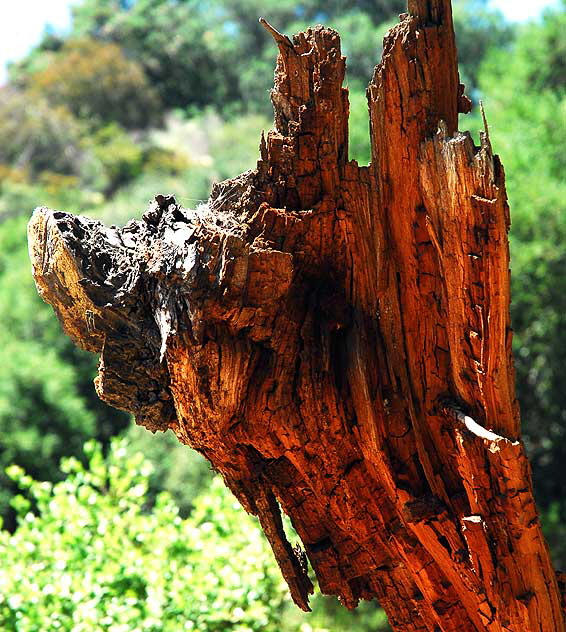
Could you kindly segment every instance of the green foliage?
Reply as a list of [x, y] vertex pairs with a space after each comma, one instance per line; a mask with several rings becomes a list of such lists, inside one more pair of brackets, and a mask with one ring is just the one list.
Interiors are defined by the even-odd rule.
[[255, 520], [247, 516], [218, 476], [210, 480], [193, 499], [193, 510], [188, 518], [182, 518], [168, 491], [152, 495], [147, 482], [153, 477], [152, 464], [126, 440], [114, 440], [106, 458], [95, 441], [86, 445], [87, 467], [74, 458], [64, 459], [60, 468], [68, 474], [64, 481], [54, 484], [36, 481], [19, 466], [8, 467], [8, 475], [22, 492], [12, 500], [18, 514], [19, 529], [13, 534], [0, 530], [0, 627], [7, 632], [37, 632], [48, 629], [90, 632], [102, 630], [145, 630], [159, 632], [182, 630], [252, 632], [348, 632], [353, 630], [389, 631], [384, 613], [373, 603], [364, 603], [354, 612], [348, 612], [335, 600], [316, 595], [312, 601], [313, 613], [302, 613], [291, 602], [270, 549]]
[[152, 502], [160, 492], [165, 491], [169, 493], [179, 509], [179, 514], [183, 517], [189, 516], [195, 505], [195, 500], [208, 486], [213, 476], [211, 466], [207, 460], [195, 451], [180, 443], [171, 431], [153, 434], [141, 427], [132, 424], [124, 433], [128, 454], [134, 454], [141, 451], [152, 466], [152, 471], [148, 479], [148, 496]]
[[566, 39], [564, 35], [566, 26], [566, 0], [561, 0], [560, 5], [547, 10], [543, 15], [541, 25], [529, 25], [529, 37], [524, 32], [517, 42], [517, 58], [526, 61], [521, 70], [517, 68], [521, 73], [521, 79], [534, 90], [549, 90], [563, 96], [566, 89], [564, 78], [566, 74]]
[[135, 61], [128, 58], [117, 44], [84, 37], [68, 39], [58, 52], [49, 52], [49, 63], [43, 68], [34, 72], [26, 78], [25, 83], [30, 93], [44, 98], [53, 106], [64, 106], [79, 119], [88, 121], [90, 125], [114, 122], [129, 128], [143, 128], [156, 121], [160, 106], [156, 91], [151, 87], [141, 66]]
[[[216, 180], [223, 180], [249, 169], [255, 168], [259, 155], [259, 144], [262, 131], [268, 131], [272, 125], [270, 120], [265, 117], [253, 114], [242, 116], [235, 120], [229, 120], [224, 123], [217, 117], [214, 123], [214, 115], [209, 114], [208, 129], [210, 133], [210, 153], [212, 160], [212, 167]], [[197, 117], [196, 123], [200, 126], [201, 122]], [[237, 151], [233, 151], [236, 146]]]
[[159, 192], [172, 194], [187, 207], [194, 207], [208, 198], [212, 184], [254, 167], [259, 157], [259, 141], [262, 129], [268, 129], [271, 123], [261, 115], [250, 114], [226, 121], [222, 120], [214, 110], [208, 109], [187, 120], [181, 113], [171, 113], [166, 117], [164, 128], [152, 130], [145, 142], [143, 170], [139, 177], [118, 189], [103, 205], [87, 209], [89, 213], [111, 223], [124, 223], [134, 214], [143, 212], [154, 195]]
[[466, 86], [466, 93], [475, 100], [479, 97], [478, 73], [482, 62], [488, 51], [499, 50], [506, 50], [511, 44], [514, 34], [514, 30], [512, 26], [504, 21], [500, 13], [490, 8], [485, 0], [454, 0], [453, 13], [458, 53], [460, 79]]
[[[88, 469], [75, 459], [66, 459], [61, 466], [69, 474], [65, 481], [54, 485], [35, 481], [19, 467], [9, 467], [9, 475], [26, 493], [15, 498], [20, 524], [14, 535], [0, 531], [0, 626], [2, 630], [24, 632], [52, 629], [82, 632], [105, 630], [173, 631], [184, 630], [245, 632], [279, 630], [279, 620], [288, 596], [262, 534], [218, 478], [195, 502], [195, 508], [189, 519], [182, 520], [169, 494], [160, 493], [151, 509], [146, 503], [149, 466], [141, 454], [129, 454], [124, 443], [115, 441], [106, 460], [96, 443], [87, 444]], [[30, 513], [30, 498], [37, 507], [37, 513]]]
[[[366, 83], [379, 59], [383, 29], [376, 28], [384, 23], [391, 24], [407, 6], [402, 0], [365, 1], [279, 0], [215, 0], [205, 3], [189, 0], [182, 2], [165, 2], [161, 0], [135, 0], [131, 2], [116, 0], [86, 0], [74, 8], [74, 35], [81, 37], [88, 36], [116, 42], [141, 65], [161, 96], [166, 108], [213, 105], [223, 111], [236, 108], [268, 111], [267, 95], [271, 86], [276, 47], [258, 21], [258, 17], [264, 16], [281, 31], [291, 35], [300, 28], [320, 22], [338, 29], [342, 35], [343, 48], [348, 57], [348, 80]], [[489, 46], [501, 46], [508, 42], [512, 32], [510, 27], [502, 24], [499, 14], [488, 8], [485, 0], [466, 0], [455, 3], [455, 19], [460, 45], [460, 60], [463, 77], [475, 90], [477, 70], [483, 56]]]
[[[68, 176], [64, 174], [44, 171], [35, 178], [28, 179], [27, 172], [23, 172], [19, 178], [14, 179], [14, 172], [10, 171], [8, 176], [2, 181], [1, 177], [2, 171], [0, 167], [0, 222], [6, 219], [30, 215], [32, 211], [39, 203], [54, 208], [61, 208], [71, 212], [78, 212], [100, 202], [100, 195], [95, 192], [81, 189], [79, 179], [75, 176]], [[25, 233], [25, 225], [21, 225], [24, 233]]]
[[190, 0], [186, 2], [164, 2], [160, 0], [140, 0], [126, 4], [117, 0], [88, 0], [74, 9], [74, 30], [78, 35], [102, 38], [119, 44], [140, 65], [161, 97], [166, 108], [184, 106], [190, 103], [201, 105], [212, 102], [218, 104], [227, 101], [233, 101], [237, 96], [237, 78], [234, 61], [227, 56], [226, 41], [231, 37], [215, 28], [216, 19], [208, 4]]
[[312, 613], [306, 614], [296, 608], [295, 604], [290, 604], [286, 610], [284, 620], [281, 626], [281, 632], [290, 632], [300, 626], [300, 632], [365, 632], [390, 632], [391, 630], [385, 613], [375, 601], [362, 601], [355, 610], [349, 611], [334, 597], [328, 597], [317, 593], [311, 599]]
[[62, 476], [57, 464], [63, 455], [81, 455], [83, 441], [94, 436], [104, 440], [124, 427], [127, 417], [101, 403], [95, 395], [92, 380], [95, 374], [96, 358], [75, 348], [63, 333], [50, 307], [41, 301], [34, 286], [28, 258], [25, 227], [27, 218], [21, 216], [0, 223], [0, 367], [0, 515], [6, 515], [13, 487], [6, 479], [3, 473], [5, 467], [14, 463], [23, 466], [34, 476], [49, 480], [59, 480]]
[[98, 188], [110, 193], [140, 176], [144, 165], [144, 151], [140, 143], [135, 141], [117, 123], [112, 123], [96, 131], [88, 140], [92, 150], [93, 163], [99, 168], [102, 178], [97, 182]]
[[[27, 213], [40, 201], [44, 204], [77, 211], [101, 202], [100, 191], [108, 193], [138, 177], [147, 166], [158, 162], [153, 149], [145, 146], [144, 139], [138, 135], [137, 139], [116, 123], [110, 123], [90, 133], [64, 106], [53, 106], [44, 97], [7, 88], [0, 90], [0, 212], [4, 215]], [[167, 158], [172, 160], [173, 156], [160, 156], [161, 164]]]
[[563, 490], [563, 464], [566, 459], [566, 390], [562, 384], [566, 362], [566, 254], [564, 248], [566, 237], [566, 186], [563, 176], [566, 160], [563, 137], [566, 126], [566, 89], [555, 80], [564, 72], [564, 57], [556, 36], [566, 28], [566, 13], [558, 10], [546, 13], [540, 23], [529, 24], [521, 30], [511, 51], [492, 51], [480, 70], [480, 85], [485, 99], [492, 141], [505, 166], [512, 221], [511, 234], [512, 314], [518, 393], [521, 405], [524, 437], [533, 466], [535, 489], [539, 506], [548, 511], [555, 552], [562, 564], [566, 562], [565, 527], [560, 538], [557, 520], [550, 515], [560, 516], [563, 526], [566, 519], [566, 503]]
[[53, 106], [41, 95], [34, 96], [8, 86], [0, 88], [0, 164], [15, 166], [28, 169], [33, 176], [44, 170], [50, 170], [65, 174], [77, 173], [77, 166], [82, 160], [81, 140], [82, 130], [65, 105]]
[[381, 24], [378, 29], [368, 14], [360, 11], [353, 11], [337, 15], [328, 23], [341, 34], [342, 52], [346, 57], [348, 82], [356, 81], [364, 86], [368, 83], [372, 76], [374, 68], [377, 64], [381, 55], [383, 37], [387, 29]]
[[367, 165], [371, 160], [371, 154], [368, 105], [365, 91], [353, 89], [350, 89], [349, 97], [350, 103], [349, 130], [349, 157], [358, 161], [359, 165]]

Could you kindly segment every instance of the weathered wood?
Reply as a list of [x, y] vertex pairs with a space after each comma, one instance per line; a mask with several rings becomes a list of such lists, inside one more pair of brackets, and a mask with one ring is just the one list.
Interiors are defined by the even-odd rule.
[[[180, 440], [206, 456], [247, 510], [258, 516], [296, 603], [306, 610], [312, 587], [305, 568], [308, 557], [324, 593], [338, 595], [346, 607], [354, 608], [360, 599], [378, 598], [396, 631], [564, 631], [559, 590], [533, 500], [529, 466], [520, 439], [509, 326], [508, 212], [502, 165], [492, 152], [486, 128], [478, 148], [467, 133], [458, 132], [458, 113], [470, 110], [458, 74], [449, 0], [415, 0], [385, 39], [383, 57], [368, 88], [373, 159], [368, 168], [348, 159], [348, 91], [342, 87], [345, 68], [337, 32], [318, 26], [289, 39], [268, 26], [279, 48], [274, 89], [275, 128], [262, 138], [258, 168], [214, 187], [208, 204], [189, 211], [167, 196], [157, 196], [142, 219], [119, 229], [60, 212], [38, 209], [29, 224], [30, 250], [38, 291], [55, 309], [67, 333], [79, 346], [102, 354], [96, 386], [101, 398], [136, 415], [136, 421], [153, 431], [171, 428]], [[283, 531], [280, 508], [289, 515], [306, 551], [292, 549]]]

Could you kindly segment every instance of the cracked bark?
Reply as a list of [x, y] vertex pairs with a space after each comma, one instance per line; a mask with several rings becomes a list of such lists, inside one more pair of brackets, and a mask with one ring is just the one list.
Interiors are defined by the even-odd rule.
[[[457, 131], [458, 113], [470, 110], [458, 77], [450, 1], [415, 0], [385, 39], [383, 57], [368, 87], [373, 162], [366, 168], [348, 159], [348, 91], [342, 87], [345, 65], [337, 32], [318, 26], [289, 39], [269, 27], [279, 49], [272, 99], [276, 125], [262, 140], [257, 168], [214, 187], [208, 203], [194, 210], [182, 208], [171, 196], [157, 195], [142, 219], [118, 228], [40, 207], [29, 224], [30, 250], [38, 291], [54, 308], [67, 334], [81, 347], [101, 354], [96, 388], [102, 399], [135, 415], [136, 421], [153, 431], [172, 429], [180, 440], [206, 456], [248, 512], [258, 516], [296, 603], [306, 610], [312, 587], [305, 568], [308, 557], [324, 593], [335, 594], [351, 609], [362, 599], [378, 598], [396, 631], [565, 630], [559, 587], [542, 533], [533, 497], [529, 465], [520, 439], [509, 326], [508, 212], [502, 165], [492, 152], [486, 127], [477, 148], [468, 134]], [[279, 508], [289, 516], [306, 550], [293, 549], [284, 535]]]

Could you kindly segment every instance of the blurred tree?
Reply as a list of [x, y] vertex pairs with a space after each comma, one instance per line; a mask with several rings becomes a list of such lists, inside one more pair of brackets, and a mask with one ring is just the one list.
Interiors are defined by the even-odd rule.
[[[372, 20], [369, 14], [355, 9], [346, 13], [334, 15], [329, 21], [330, 25], [341, 34], [345, 34], [342, 53], [347, 57], [347, 74], [349, 82], [355, 81], [365, 86], [369, 81], [381, 55], [382, 41], [386, 31], [386, 26], [382, 24], [378, 27]], [[387, 24], [391, 23], [390, 19]]]
[[42, 38], [38, 44], [30, 50], [26, 56], [19, 60], [8, 63], [8, 72], [11, 85], [22, 89], [28, 77], [34, 73], [47, 67], [53, 58], [53, 54], [62, 48], [66, 39], [63, 35], [45, 32]]
[[140, 176], [144, 165], [145, 152], [141, 142], [137, 142], [116, 123], [111, 123], [96, 131], [87, 141], [92, 151], [93, 157], [100, 167], [104, 175], [104, 181], [99, 183], [106, 194], [111, 194], [121, 187]]
[[367, 82], [372, 65], [366, 61], [373, 54], [373, 65], [377, 60], [378, 41], [367, 47], [370, 27], [389, 19], [403, 8], [404, 2], [396, 0], [360, 4], [352, 1], [327, 3], [320, 0], [278, 0], [213, 0], [204, 4], [195, 0], [165, 2], [161, 0], [137, 0], [125, 3], [118, 0], [87, 0], [74, 8], [74, 32], [79, 35], [88, 35], [119, 43], [143, 66], [167, 107], [213, 104], [221, 108], [235, 101], [257, 110], [265, 107], [266, 95], [272, 81], [275, 51], [272, 41], [258, 22], [259, 16], [264, 16], [281, 30], [292, 32], [305, 24], [323, 21], [332, 25], [336, 20], [352, 14], [347, 26], [353, 27], [349, 50], [353, 58], [352, 73], [363, 73], [363, 80]]
[[118, 43], [142, 66], [165, 106], [169, 108], [191, 104], [202, 105], [209, 103], [218, 104], [238, 98], [236, 67], [238, 60], [229, 58], [224, 52], [224, 42], [231, 34], [210, 29], [215, 17], [210, 4], [191, 0], [184, 2], [165, 2], [161, 0], [141, 0], [125, 3], [118, 0], [87, 0], [73, 9], [74, 32], [80, 36], [90, 36]]
[[135, 61], [127, 58], [119, 46], [111, 42], [103, 42], [87, 37], [68, 39], [59, 51], [50, 54], [50, 63], [44, 68], [30, 74], [25, 83], [31, 94], [45, 98], [52, 106], [65, 106], [78, 118], [88, 121], [92, 125], [97, 126], [106, 122], [116, 122], [129, 129], [142, 128], [157, 122], [160, 105], [157, 93], [149, 83], [142, 67]]
[[[524, 32], [517, 44], [521, 57], [529, 62], [524, 66], [525, 74], [521, 73], [524, 80], [535, 90], [550, 90], [563, 96], [566, 90], [566, 39], [565, 35], [566, 23], [566, 0], [561, 0], [560, 5], [543, 12], [542, 23], [536, 30], [534, 37], [527, 37]], [[564, 151], [561, 157], [564, 161]]]
[[47, 169], [65, 174], [77, 173], [83, 154], [81, 147], [81, 139], [82, 131], [78, 123], [64, 105], [53, 106], [41, 95], [33, 97], [26, 93], [8, 86], [0, 89], [0, 164], [9, 165], [29, 169], [31, 176]]
[[367, 14], [374, 24], [378, 25], [397, 17], [401, 13], [407, 10], [407, 5], [406, 0], [329, 0], [325, 2], [321, 0], [315, 0], [314, 5], [314, 10], [309, 17], [315, 19], [322, 14], [331, 17], [338, 17], [347, 13], [354, 11]]
[[501, 13], [491, 8], [486, 0], [455, 0], [453, 4], [454, 24], [458, 46], [458, 56], [461, 81], [466, 85], [467, 95], [477, 101], [479, 96], [478, 89], [478, 74], [481, 63], [488, 51], [496, 49], [508, 50], [514, 37], [514, 27], [505, 21]]

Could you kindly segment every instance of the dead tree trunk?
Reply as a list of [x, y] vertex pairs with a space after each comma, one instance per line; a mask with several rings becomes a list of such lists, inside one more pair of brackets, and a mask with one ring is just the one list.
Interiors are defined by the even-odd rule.
[[[101, 354], [96, 390], [106, 402], [135, 414], [137, 422], [153, 431], [171, 428], [182, 442], [205, 454], [246, 509], [259, 518], [296, 603], [306, 610], [312, 587], [305, 570], [308, 557], [323, 592], [336, 595], [351, 609], [362, 599], [378, 598], [396, 631], [564, 631], [560, 594], [534, 504], [529, 466], [519, 436], [509, 322], [508, 213], [502, 165], [491, 149], [486, 128], [478, 148], [467, 133], [457, 132], [458, 113], [469, 109], [458, 74], [449, 0], [409, 0], [409, 11], [385, 38], [383, 58], [368, 87], [373, 159], [368, 168], [348, 159], [348, 91], [342, 87], [345, 66], [337, 32], [318, 26], [289, 40], [265, 23], [279, 46], [274, 90], [275, 128], [262, 139], [258, 168], [214, 187], [208, 205], [185, 210], [171, 197], [158, 195], [141, 221], [131, 221], [123, 230], [42, 207], [30, 222], [30, 250], [39, 293], [54, 307], [66, 331], [79, 346]], [[306, 551], [291, 548], [282, 528], [280, 507], [289, 515]]]

